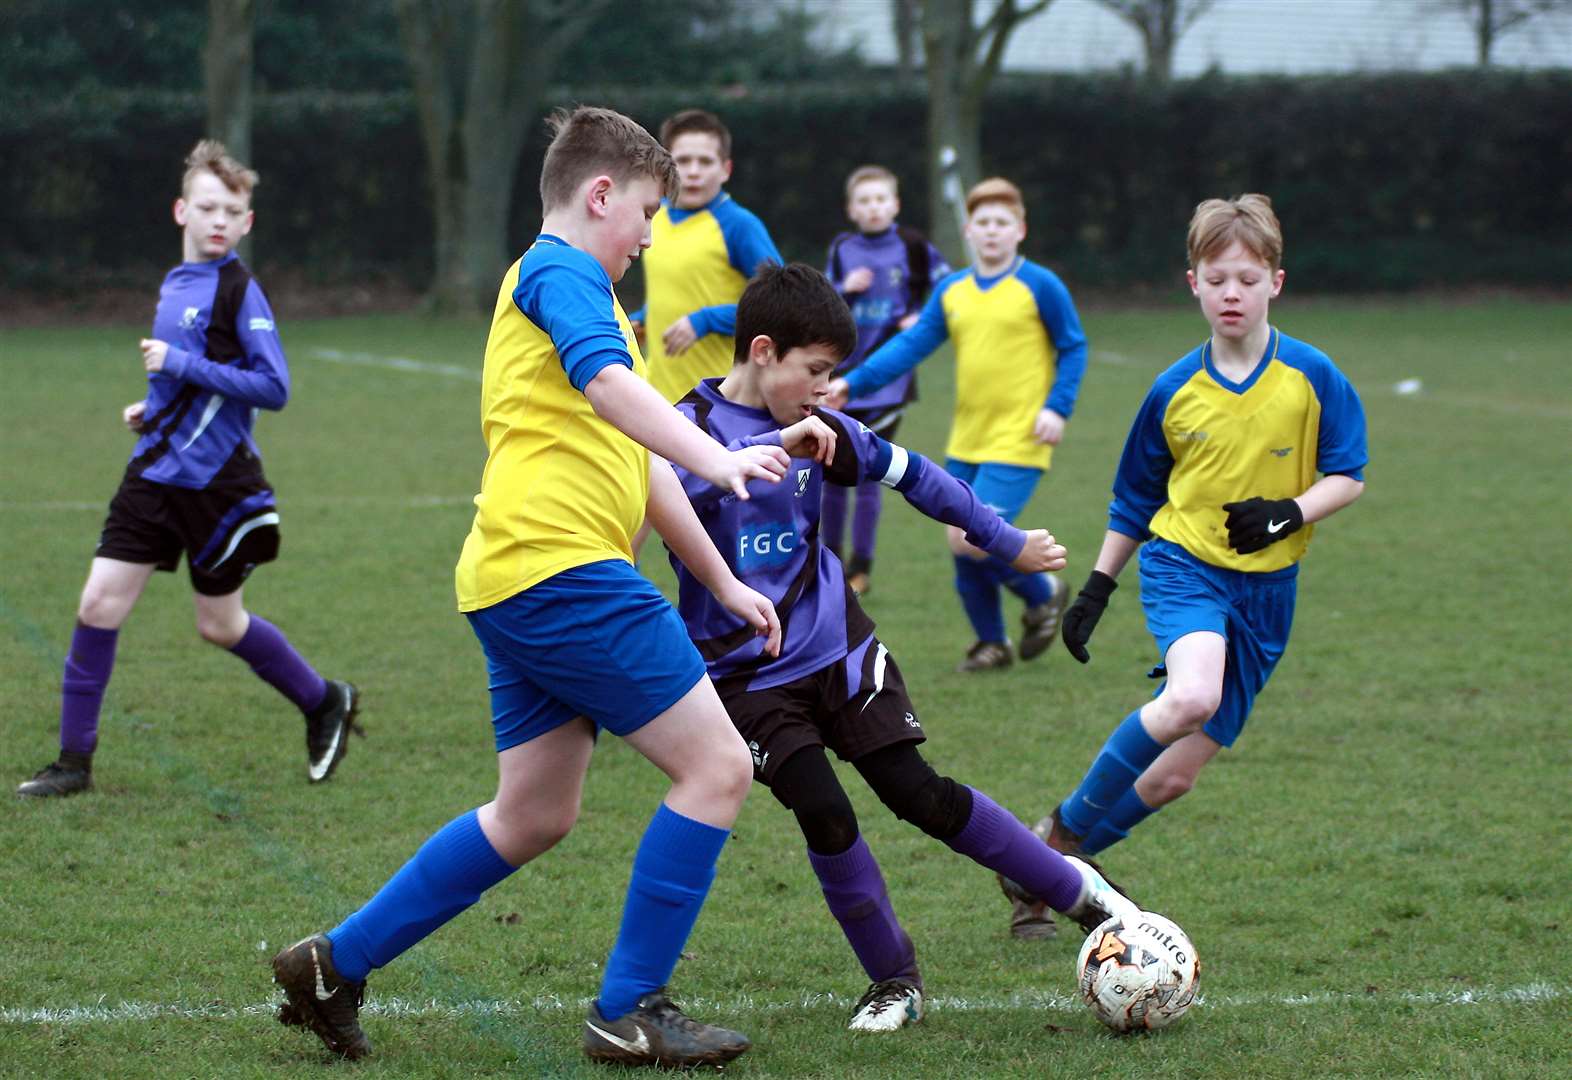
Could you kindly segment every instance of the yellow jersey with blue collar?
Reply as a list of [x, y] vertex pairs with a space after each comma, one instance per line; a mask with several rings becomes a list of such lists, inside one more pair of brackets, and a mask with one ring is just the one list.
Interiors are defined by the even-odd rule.
[[609, 276], [593, 257], [543, 233], [503, 277], [486, 346], [482, 380], [481, 423], [488, 454], [473, 522], [455, 572], [458, 608], [466, 613], [496, 604], [566, 569], [611, 558], [633, 563], [632, 537], [644, 518], [649, 486], [649, 458], [646, 449], [594, 413], [582, 390], [609, 364], [624, 364], [643, 378], [646, 370], [629, 322], [615, 296]]
[[1115, 479], [1108, 528], [1142, 541], [1156, 535], [1179, 545], [1210, 565], [1249, 572], [1273, 572], [1296, 564], [1306, 551], [1314, 527], [1308, 526], [1258, 552], [1241, 555], [1228, 546], [1223, 504], [1255, 497], [1278, 499], [1298, 497], [1313, 484], [1318, 474], [1342, 474], [1361, 480], [1368, 458], [1365, 416], [1356, 390], [1325, 353], [1272, 328], [1262, 360], [1245, 380], [1237, 383], [1220, 374], [1211, 358], [1210, 340], [1174, 364], [1154, 382], [1129, 432]]
[[894, 337], [847, 376], [851, 398], [858, 398], [911, 370], [948, 338], [953, 341], [956, 361], [956, 401], [946, 456], [972, 464], [999, 463], [1047, 470], [1053, 448], [1035, 441], [1032, 433], [1040, 410], [1050, 408], [1069, 419], [1086, 366], [1087, 344], [1074, 304], [1064, 283], [1049, 269], [1019, 257], [1006, 271], [986, 278], [970, 267], [947, 276], [935, 287], [918, 320], [909, 330]]
[[[723, 376], [733, 367], [735, 307], [748, 280], [761, 262], [781, 263], [779, 253], [759, 218], [736, 203], [726, 192], [721, 192], [704, 207], [686, 211], [664, 203], [651, 224], [652, 246], [643, 254], [647, 299], [643, 314], [651, 384], [671, 402], [679, 401], [704, 378]], [[679, 356], [669, 356], [663, 348], [662, 335], [668, 326], [686, 316], [691, 322], [698, 340]]]

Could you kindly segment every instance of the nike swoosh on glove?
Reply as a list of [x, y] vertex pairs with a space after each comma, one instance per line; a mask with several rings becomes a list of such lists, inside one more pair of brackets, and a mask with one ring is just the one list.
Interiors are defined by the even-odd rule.
[[1246, 500], [1225, 504], [1221, 507], [1227, 514], [1226, 523], [1229, 546], [1241, 555], [1257, 552], [1299, 530], [1304, 523], [1302, 510], [1293, 498], [1273, 500], [1260, 497], [1254, 497]]

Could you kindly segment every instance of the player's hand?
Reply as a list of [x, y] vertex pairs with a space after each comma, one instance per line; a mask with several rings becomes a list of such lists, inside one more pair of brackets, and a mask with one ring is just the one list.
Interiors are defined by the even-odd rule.
[[162, 371], [169, 347], [167, 343], [161, 340], [153, 339], [141, 339], [139, 345], [142, 355], [145, 370], [150, 373], [156, 373]]
[[697, 335], [689, 317], [685, 316], [675, 322], [663, 332], [662, 339], [665, 353], [670, 356], [679, 356], [697, 341]]
[[863, 266], [855, 269], [847, 274], [842, 284], [842, 291], [848, 293], [858, 293], [866, 291], [874, 284], [875, 277], [874, 272], [870, 267]]
[[781, 430], [782, 445], [789, 457], [798, 458], [809, 457], [827, 466], [833, 458], [837, 439], [836, 432], [819, 417], [811, 415]]
[[1039, 529], [1026, 532], [1026, 541], [1021, 551], [1011, 563], [1012, 568], [1023, 573], [1051, 572], [1061, 570], [1067, 565], [1067, 549], [1056, 541], [1053, 535], [1046, 530]]
[[771, 657], [779, 656], [781, 640], [781, 629], [779, 619], [773, 604], [767, 597], [734, 578], [731, 583], [716, 593], [717, 599], [730, 611], [755, 628], [758, 635], [765, 638], [764, 651]]
[[1112, 593], [1117, 587], [1116, 579], [1100, 571], [1093, 570], [1084, 586], [1063, 617], [1059, 634], [1067, 649], [1076, 660], [1084, 664], [1089, 661], [1090, 655], [1086, 647]]
[[1052, 409], [1044, 408], [1039, 413], [1034, 424], [1032, 436], [1036, 443], [1057, 446], [1061, 442], [1066, 422], [1065, 417]]
[[1272, 500], [1261, 497], [1254, 497], [1246, 500], [1224, 504], [1221, 508], [1227, 512], [1228, 545], [1241, 555], [1257, 552], [1299, 530], [1304, 523], [1302, 510], [1295, 499]]
[[904, 331], [908, 329], [916, 323], [920, 316], [920, 312], [914, 312], [909, 313], [901, 318], [897, 323], [899, 330]]
[[143, 421], [146, 410], [146, 400], [141, 400], [125, 406], [122, 411], [122, 419], [127, 428], [133, 432], [140, 434], [143, 430]]
[[830, 382], [828, 392], [824, 400], [824, 406], [834, 409], [840, 409], [844, 408], [849, 397], [849, 386], [845, 378], [835, 378]]
[[761, 479], [771, 483], [778, 482], [786, 473], [790, 460], [785, 450], [780, 447], [756, 444], [733, 451], [723, 451], [713, 466], [700, 474], [717, 487], [731, 491], [739, 500], [748, 500], [746, 485], [752, 479]]

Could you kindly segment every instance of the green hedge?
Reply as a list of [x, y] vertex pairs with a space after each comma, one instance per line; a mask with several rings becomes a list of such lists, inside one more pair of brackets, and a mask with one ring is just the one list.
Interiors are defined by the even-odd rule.
[[[1027, 253], [1060, 269], [1071, 284], [1110, 287], [1169, 282], [1183, 265], [1183, 231], [1192, 206], [1203, 197], [1257, 190], [1272, 194], [1285, 225], [1288, 263], [1299, 289], [1344, 291], [1484, 283], [1563, 286], [1572, 279], [1572, 73], [1460, 73], [1299, 78], [1199, 78], [1164, 89], [1118, 76], [1003, 80], [989, 100], [984, 129], [984, 167], [1020, 182], [1031, 210]], [[15, 238], [0, 250], [0, 271], [8, 285], [50, 290], [129, 281], [166, 267], [179, 252], [168, 214], [184, 152], [201, 133], [204, 105], [195, 96], [152, 92], [85, 95], [44, 102], [6, 101], [0, 121], [0, 233]], [[393, 281], [418, 288], [430, 273], [432, 225], [421, 145], [409, 94], [263, 96], [256, 105], [253, 156], [264, 177], [257, 196], [259, 271], [326, 283]], [[676, 107], [701, 103], [722, 112], [735, 133], [733, 193], [763, 216], [786, 255], [818, 263], [829, 237], [843, 226], [841, 184], [852, 167], [870, 160], [888, 163], [903, 179], [904, 220], [925, 225], [924, 105], [920, 89], [887, 82], [863, 86], [781, 87], [734, 96], [717, 91], [579, 89], [562, 98], [619, 106], [651, 127]], [[526, 243], [539, 221], [534, 187], [545, 136], [539, 127], [523, 160], [509, 240]]]

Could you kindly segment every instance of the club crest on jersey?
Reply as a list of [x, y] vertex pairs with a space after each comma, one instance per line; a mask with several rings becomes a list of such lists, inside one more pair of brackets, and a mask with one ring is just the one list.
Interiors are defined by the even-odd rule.
[[796, 497], [802, 497], [805, 492], [812, 474], [811, 468], [797, 469], [796, 479], [797, 479]]
[[792, 522], [764, 523], [755, 528], [743, 530], [738, 536], [737, 569], [742, 574], [784, 565], [790, 561], [798, 545], [798, 538]]
[[200, 311], [199, 307], [186, 307], [179, 324], [182, 329], [191, 329], [196, 326]]

